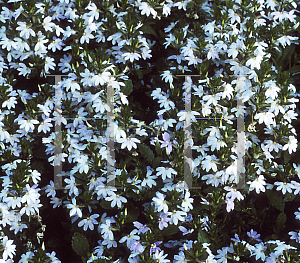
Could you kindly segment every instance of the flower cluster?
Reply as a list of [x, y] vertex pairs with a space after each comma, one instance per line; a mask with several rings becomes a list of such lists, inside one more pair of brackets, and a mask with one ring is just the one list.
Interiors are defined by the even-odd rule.
[[0, 221], [0, 262], [60, 262], [65, 260], [59, 246], [47, 239], [47, 210], [62, 209], [69, 219], [64, 223], [73, 252], [67, 258], [80, 258], [84, 262], [218, 262], [260, 260], [264, 262], [298, 261], [300, 257], [300, 231], [289, 227], [290, 216], [300, 219], [299, 212], [291, 211], [290, 206], [299, 205], [300, 179], [300, 160], [297, 156], [298, 140], [295, 124], [297, 119], [297, 74], [299, 70], [296, 47], [299, 43], [299, 18], [296, 13], [297, 3], [292, 0], [273, 1], [225, 0], [195, 1], [154, 1], [12, 0], [1, 1], [0, 18], [0, 159], [1, 164]]

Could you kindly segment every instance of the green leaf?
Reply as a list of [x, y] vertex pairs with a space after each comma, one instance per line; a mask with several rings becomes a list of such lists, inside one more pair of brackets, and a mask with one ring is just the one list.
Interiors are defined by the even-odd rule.
[[300, 65], [296, 65], [292, 67], [288, 70], [286, 71], [292, 74], [299, 74], [300, 72]]
[[171, 224], [173, 225], [170, 225], [161, 232], [162, 235], [165, 236], [170, 236], [178, 232], [178, 226]]
[[266, 190], [266, 194], [268, 198], [270, 203], [272, 206], [280, 211], [283, 211], [284, 209], [285, 204], [284, 203], [281, 192], [276, 191]]
[[209, 240], [207, 236], [207, 233], [201, 229], [199, 229], [198, 234], [198, 242], [203, 243], [209, 243]]
[[89, 250], [89, 244], [87, 239], [85, 236], [78, 232], [75, 232], [72, 238], [72, 247], [73, 249], [77, 254], [78, 255], [82, 257], [87, 257]]
[[162, 159], [161, 157], [157, 157], [153, 160], [152, 167], [155, 169], [159, 166]]
[[292, 193], [289, 193], [287, 192], [284, 197], [284, 202], [289, 202], [294, 200], [296, 196]]
[[142, 144], [138, 144], [139, 149], [142, 155], [150, 162], [152, 162], [154, 158], [154, 154], [152, 150], [151, 150], [149, 146]]
[[101, 207], [103, 207], [105, 209], [113, 209], [111, 206], [111, 202], [106, 201], [102, 199], [100, 202]]
[[294, 55], [295, 50], [295, 46], [293, 45], [289, 45], [291, 46], [287, 46], [284, 50], [280, 60], [279, 64], [284, 65], [285, 65], [289, 62], [292, 55], [293, 53]]
[[156, 143], [155, 150], [158, 155], [161, 155], [161, 151], [162, 153], [161, 147], [158, 141]]
[[135, 210], [129, 210], [128, 214], [125, 220], [126, 223], [131, 223], [137, 220], [139, 216], [140, 213], [138, 209], [133, 209]]
[[153, 35], [157, 38], [158, 38], [157, 34], [153, 28], [149, 25], [145, 25], [141, 27], [140, 30], [147, 34]]
[[283, 212], [282, 212], [278, 215], [276, 223], [277, 227], [277, 230], [280, 231], [280, 230], [284, 225], [286, 223], [287, 217], [285, 213]]
[[122, 93], [126, 95], [127, 97], [133, 90], [133, 86], [132, 81], [133, 80], [129, 79], [125, 81], [124, 80], [125, 86], [124, 85], [121, 89]]
[[290, 161], [291, 157], [291, 156], [288, 151], [284, 151], [284, 155], [283, 153], [284, 157], [284, 163], [286, 164]]

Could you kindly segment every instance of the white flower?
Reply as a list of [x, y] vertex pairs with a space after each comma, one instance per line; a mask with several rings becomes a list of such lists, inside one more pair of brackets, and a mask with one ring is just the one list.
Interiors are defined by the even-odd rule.
[[148, 165], [147, 167], [147, 171], [146, 178], [142, 181], [141, 186], [145, 187], [147, 184], [151, 189], [153, 185], [156, 185], [156, 183], [155, 179], [157, 179], [157, 176], [155, 175], [150, 175], [152, 174], [152, 170]]
[[264, 180], [264, 176], [262, 175], [261, 174], [258, 178], [251, 182], [246, 182], [251, 185], [250, 186], [249, 192], [250, 191], [251, 191], [255, 189], [257, 194], [261, 193], [260, 192], [260, 191], [265, 192], [265, 187], [263, 186], [267, 184], [266, 183]]
[[119, 209], [120, 207], [121, 209], [122, 203], [122, 202], [125, 203], [127, 202], [127, 199], [126, 198], [116, 194], [114, 192], [110, 192], [110, 196], [109, 196], [104, 199], [108, 201], [112, 201], [111, 203], [111, 207], [115, 207], [116, 203]]
[[168, 211], [168, 206], [165, 200], [164, 199], [164, 195], [159, 192], [157, 192], [156, 195], [158, 197], [153, 197], [153, 201], [155, 202], [155, 206], [156, 206], [158, 212], [163, 211], [165, 213], [169, 212]]
[[52, 18], [48, 16], [49, 17], [44, 18], [43, 22], [42, 24], [44, 28], [46, 31], [51, 31], [52, 33], [54, 26], [55, 28], [55, 25], [52, 21], [51, 23]]
[[162, 79], [167, 83], [167, 82], [172, 83], [173, 81], [173, 76], [169, 70], [165, 71], [164, 70], [163, 74], [161, 74]]
[[167, 98], [168, 97], [164, 97], [162, 98], [157, 102], [159, 103], [161, 108], [165, 108], [166, 110], [170, 110], [171, 108], [174, 109], [175, 107], [175, 103]]
[[281, 37], [274, 42], [276, 43], [278, 42], [285, 48], [286, 45], [291, 45], [291, 41], [289, 40], [295, 41], [293, 40], [298, 40], [298, 37], [287, 36], [285, 35]]
[[288, 149], [288, 150], [291, 155], [292, 152], [296, 152], [297, 146], [297, 139], [293, 136], [289, 136], [289, 142], [285, 145], [283, 146], [282, 150], [284, 151]]
[[282, 145], [271, 140], [265, 140], [264, 143], [266, 143], [266, 147], [269, 152], [272, 152], [273, 150], [277, 152], [284, 147]]
[[208, 34], [213, 34], [215, 27], [215, 25], [216, 21], [212, 21], [214, 22], [210, 22], [206, 24], [202, 25], [203, 28], [205, 32], [208, 32]]
[[294, 188], [293, 184], [284, 182], [276, 182], [273, 184], [277, 185], [277, 189], [275, 190], [279, 191], [282, 190], [283, 196], [286, 192], [286, 191], [290, 193], [292, 192], [292, 188]]
[[89, 10], [90, 10], [89, 15], [89, 17], [91, 17], [96, 20], [99, 18], [99, 10], [95, 4], [93, 3], [89, 3], [89, 5], [85, 8]]
[[105, 83], [109, 82], [110, 76], [111, 76], [110, 72], [104, 72], [101, 74], [97, 74], [93, 76], [92, 81], [93, 81], [95, 86], [98, 86], [100, 84], [102, 87]]
[[63, 163], [65, 160], [64, 158], [68, 156], [68, 155], [64, 153], [60, 153], [55, 155], [54, 155], [48, 158], [48, 161], [53, 163], [51, 164], [54, 166], [60, 166], [62, 161]]
[[252, 58], [251, 58], [246, 62], [246, 66], [250, 66], [251, 69], [258, 68], [256, 69], [260, 69], [260, 65], [263, 59], [263, 56], [256, 56]]
[[70, 217], [75, 216], [82, 217], [82, 212], [78, 205], [76, 205], [76, 200], [74, 197], [72, 200], [72, 204], [67, 204], [67, 208], [70, 209], [71, 209], [70, 212]]
[[123, 56], [122, 54], [124, 60], [127, 61], [125, 60], [130, 60], [130, 62], [133, 62], [135, 60], [139, 60], [141, 57], [141, 55], [137, 53], [131, 52], [125, 52], [124, 54], [123, 52]]
[[269, 109], [269, 112], [272, 112], [277, 116], [280, 111], [283, 115], [285, 112], [284, 108], [280, 105], [278, 99], [274, 100], [273, 100], [270, 98], [269, 97], [266, 101], [266, 103], [272, 104], [271, 105]]
[[280, 88], [276, 85], [275, 81], [270, 81], [266, 83], [265, 84], [264, 86], [268, 88], [265, 93], [265, 94], [267, 98], [270, 97], [274, 100], [278, 95], [279, 90], [280, 92]]
[[239, 49], [240, 49], [238, 45], [236, 44], [238, 43], [233, 43], [230, 45], [230, 49], [227, 50], [228, 54], [228, 57], [232, 56], [233, 59], [235, 59], [239, 53]]
[[215, 137], [209, 136], [207, 139], [207, 145], [210, 146], [211, 146], [211, 151], [214, 151], [215, 149], [220, 150], [220, 147], [223, 147], [228, 145], [223, 141], [220, 139]]
[[207, 102], [204, 102], [208, 105], [212, 104], [216, 106], [218, 103], [218, 102], [222, 95], [222, 93], [216, 93], [218, 94], [208, 95], [203, 96], [203, 100]]
[[224, 98], [228, 97], [228, 99], [231, 99], [232, 93], [234, 91], [233, 87], [229, 84], [227, 83], [224, 88], [224, 90], [222, 94], [222, 98], [224, 99]]
[[189, 230], [186, 228], [182, 226], [180, 226], [178, 227], [181, 232], [184, 232], [181, 234], [186, 235], [194, 232], [194, 229], [189, 229]]
[[294, 190], [295, 189], [294, 195], [295, 195], [299, 194], [300, 190], [300, 183], [297, 182], [293, 180], [291, 182], [291, 186]]
[[233, 253], [234, 251], [233, 246], [232, 248], [232, 243], [230, 247], [223, 247], [222, 249], [218, 249], [217, 252], [218, 254], [214, 257], [217, 258], [217, 262], [220, 263], [227, 263], [228, 253]]
[[198, 116], [201, 114], [195, 111], [188, 112], [184, 111], [180, 111], [182, 112], [178, 112], [177, 115], [179, 117], [179, 121], [186, 121], [186, 120], [188, 116], [189, 115], [191, 122], [196, 122], [196, 117], [194, 116], [198, 115]]
[[20, 124], [20, 129], [24, 129], [25, 131], [26, 132], [30, 132], [28, 131], [32, 132], [34, 129], [34, 124], [38, 124], [39, 122], [39, 121], [32, 119], [34, 120], [24, 120], [22, 119], [18, 121], [19, 126]]
[[50, 127], [54, 127], [53, 126], [51, 122], [52, 119], [50, 118], [46, 118], [46, 120], [45, 118], [41, 124], [40, 124], [38, 128], [38, 132], [44, 131], [42, 132], [46, 133], [50, 131]]
[[244, 200], [244, 196], [238, 191], [235, 189], [231, 187], [225, 186], [224, 189], [229, 192], [226, 194], [226, 198], [230, 198], [234, 201], [236, 199], [238, 199], [240, 202], [240, 200]]
[[183, 211], [174, 211], [172, 212], [168, 212], [168, 216], [169, 214], [171, 221], [170, 219], [170, 223], [175, 224], [173, 225], [178, 225], [178, 221], [184, 221], [185, 219], [185, 215], [186, 217], [187, 213]]
[[17, 104], [16, 97], [10, 97], [10, 98], [2, 103], [2, 106], [3, 108], [6, 107], [10, 110], [11, 108], [15, 108], [15, 104]]
[[236, 22], [241, 23], [241, 19], [238, 14], [234, 13], [235, 12], [231, 9], [229, 9], [228, 14], [228, 15], [230, 18], [230, 24], [234, 24], [234, 22]]
[[5, 237], [2, 239], [3, 252], [2, 257], [5, 261], [6, 262], [10, 262], [8, 261], [6, 261], [8, 258], [13, 258], [13, 256], [16, 252], [16, 245], [13, 244], [13, 240], [9, 240], [7, 236], [3, 236]]
[[82, 44], [86, 42], [87, 43], [89, 43], [89, 40], [94, 38], [94, 36], [88, 28], [87, 27], [84, 31], [84, 32], [81, 38], [80, 39], [80, 43]]
[[51, 197], [51, 199], [50, 203], [54, 204], [53, 205], [53, 208], [60, 207], [62, 204], [62, 200], [56, 197]]
[[258, 120], [260, 124], [264, 122], [268, 128], [269, 127], [271, 126], [269, 125], [274, 123], [274, 122], [273, 118], [275, 117], [273, 113], [269, 112], [265, 112], [261, 113], [257, 113], [254, 117], [254, 119], [258, 119]]
[[264, 252], [267, 248], [262, 241], [261, 243], [257, 244], [255, 244], [255, 249], [251, 252], [257, 257], [255, 258], [256, 260], [261, 259], [263, 261], [264, 261], [266, 256]]
[[298, 114], [292, 110], [288, 110], [290, 111], [285, 112], [283, 116], [284, 119], [289, 120], [287, 121], [291, 123], [292, 119], [298, 119], [295, 117], [299, 115]]
[[163, 251], [156, 250], [155, 254], [153, 256], [153, 260], [154, 258], [155, 262], [164, 263], [169, 263], [170, 261], [169, 259], [165, 259], [166, 256], [167, 258], [168, 254], [165, 254], [164, 256], [164, 251], [162, 250]]
[[55, 67], [56, 65], [54, 61], [54, 58], [46, 57], [45, 62], [45, 67], [44, 65], [45, 69], [45, 72], [48, 73], [49, 73], [49, 69], [54, 70], [55, 70]]
[[300, 180], [300, 164], [297, 164], [293, 163], [293, 166], [295, 170], [295, 172], [298, 176]]
[[223, 181], [222, 177], [224, 174], [224, 172], [222, 171], [218, 171], [217, 173], [213, 174], [209, 174], [203, 175], [201, 179], [203, 180], [207, 180], [206, 183], [206, 184], [210, 184], [216, 187], [218, 187], [218, 185], [223, 183]]
[[98, 224], [97, 220], [95, 219], [99, 217], [99, 215], [97, 214], [93, 214], [95, 215], [91, 215], [91, 216], [86, 218], [86, 219], [81, 220], [78, 224], [79, 227], [83, 226], [84, 231], [85, 231], [89, 228], [91, 229], [89, 230], [94, 230], [94, 224]]
[[89, 170], [89, 165], [88, 156], [86, 155], [81, 155], [76, 161], [78, 162], [77, 169], [79, 169], [80, 174], [81, 173], [85, 172], [87, 174]]
[[48, 49], [51, 50], [53, 51], [51, 52], [55, 52], [57, 50], [61, 50], [64, 45], [65, 45], [61, 39], [59, 38], [54, 37], [54, 40], [48, 45]]
[[244, 75], [249, 73], [250, 69], [245, 66], [244, 66], [238, 62], [232, 59], [231, 61], [230, 59], [230, 64], [233, 66], [229, 69], [233, 71], [234, 71], [234, 75]]
[[214, 46], [210, 44], [208, 50], [207, 58], [208, 60], [213, 59], [217, 59], [215, 58], [219, 59], [218, 50], [218, 49], [214, 47]]
[[186, 7], [189, 2], [192, 2], [190, 0], [186, 0], [184, 1], [180, 1], [174, 4], [175, 7], [176, 5], [179, 10], [182, 9], [185, 11], [186, 11]]
[[65, 188], [68, 189], [70, 189], [69, 192], [70, 197], [74, 192], [75, 197], [76, 196], [80, 195], [79, 194], [79, 191], [77, 187], [76, 188], [76, 183], [75, 178], [72, 174], [70, 177], [70, 179], [66, 178], [64, 180], [67, 184]]
[[17, 23], [19, 26], [15, 29], [22, 32], [20, 32], [20, 37], [23, 37], [23, 35], [26, 40], [30, 37], [30, 35], [34, 36], [36, 35], [34, 31], [27, 26], [25, 22], [17, 22]]
[[30, 74], [31, 73], [31, 69], [27, 67], [24, 63], [19, 63], [17, 70], [19, 71], [19, 74], [25, 76]]
[[187, 191], [185, 195], [185, 197], [183, 201], [181, 206], [182, 206], [184, 211], [187, 212], [191, 209], [193, 209], [193, 205], [192, 204], [194, 199], [192, 198], [190, 198], [190, 192]]
[[131, 231], [129, 235], [125, 236], [122, 237], [119, 241], [120, 243], [124, 243], [126, 240], [127, 247], [131, 247], [130, 246], [133, 241], [140, 240], [140, 236], [136, 235], [139, 232], [137, 231], [139, 230], [135, 229]]
[[298, 243], [300, 243], [300, 232], [296, 233], [298, 232], [291, 231], [287, 234], [291, 235], [290, 239], [296, 239], [294, 240]]
[[234, 200], [230, 198], [226, 198], [225, 201], [225, 202], [227, 205], [226, 204], [226, 209], [228, 213], [233, 210], [234, 210]]
[[147, 18], [151, 13], [153, 16], [153, 18], [155, 18], [157, 14], [157, 13], [148, 3], [144, 2], [142, 2], [139, 6], [140, 11], [141, 9], [141, 14], [144, 15], [146, 14]]
[[112, 230], [112, 226], [111, 223], [113, 223], [110, 219], [106, 219], [105, 222], [106, 223], [102, 223], [99, 228], [101, 229], [101, 234], [103, 234], [103, 238], [105, 239], [109, 239], [113, 240], [114, 238]]
[[123, 144], [121, 146], [122, 149], [126, 148], [130, 151], [132, 148], [132, 147], [136, 149], [137, 147], [136, 143], [138, 143], [141, 141], [135, 138], [134, 138], [126, 137], [126, 136], [121, 138], [120, 138], [118, 142]]
[[171, 6], [173, 5], [167, 4], [163, 4], [163, 13], [162, 11], [163, 15], [167, 16], [171, 14]]
[[156, 168], [157, 174], [155, 175], [159, 176], [161, 175], [163, 180], [167, 179], [166, 178], [166, 177], [171, 178], [172, 178], [172, 174], [177, 175], [177, 173], [173, 168], [163, 167], [158, 167]]
[[2, 47], [2, 49], [5, 49], [6, 47], [7, 51], [11, 51], [13, 49], [11, 48], [16, 48], [16, 43], [12, 40], [8, 39], [7, 37], [3, 37], [0, 43]]
[[53, 251], [50, 255], [50, 253], [46, 253], [46, 254], [49, 258], [51, 261], [51, 263], [61, 263], [61, 262], [56, 256], [55, 258], [56, 252]]
[[208, 172], [211, 168], [215, 173], [217, 170], [217, 164], [216, 164], [219, 159], [214, 155], [210, 156], [208, 154], [205, 158], [205, 160], [203, 160], [201, 165], [203, 169], [204, 169]]

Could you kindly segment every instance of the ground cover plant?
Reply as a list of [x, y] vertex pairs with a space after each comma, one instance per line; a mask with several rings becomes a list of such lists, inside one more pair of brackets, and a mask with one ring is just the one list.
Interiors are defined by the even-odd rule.
[[[264, 1], [236, 0], [152, 1], [10, 0], [0, 2], [0, 147], [1, 180], [0, 209], [0, 262], [237, 262], [299, 262], [300, 224], [300, 188], [299, 125], [297, 104], [299, 100], [299, 3], [292, 1]], [[55, 172], [61, 161], [63, 166], [60, 174], [62, 189], [54, 185]], [[244, 149], [242, 178], [238, 173], [240, 169], [240, 144]], [[115, 177], [114, 182], [108, 169], [112, 158]], [[113, 131], [113, 151], [108, 147], [110, 131]], [[243, 131], [237, 128], [241, 116], [244, 120]], [[237, 179], [245, 181], [242, 188]], [[187, 184], [187, 174], [193, 179]], [[58, 83], [55, 76], [63, 75]]]

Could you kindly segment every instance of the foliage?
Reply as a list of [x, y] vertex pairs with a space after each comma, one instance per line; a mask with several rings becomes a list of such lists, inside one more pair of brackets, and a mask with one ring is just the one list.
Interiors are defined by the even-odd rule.
[[[297, 262], [299, 258], [299, 221], [300, 164], [299, 160], [297, 107], [299, 84], [299, 18], [294, 1], [234, 1], [220, 0], [152, 1], [11, 0], [1, 2], [0, 25], [0, 131], [1, 193], [0, 198], [1, 254], [4, 262], [139, 262], [225, 262], [230, 261], [253, 262]], [[243, 172], [241, 172], [241, 144], [244, 153]], [[63, 187], [55, 185], [58, 171]], [[245, 181], [241, 188], [236, 179], [240, 175]], [[243, 118], [244, 130], [238, 128]]]

